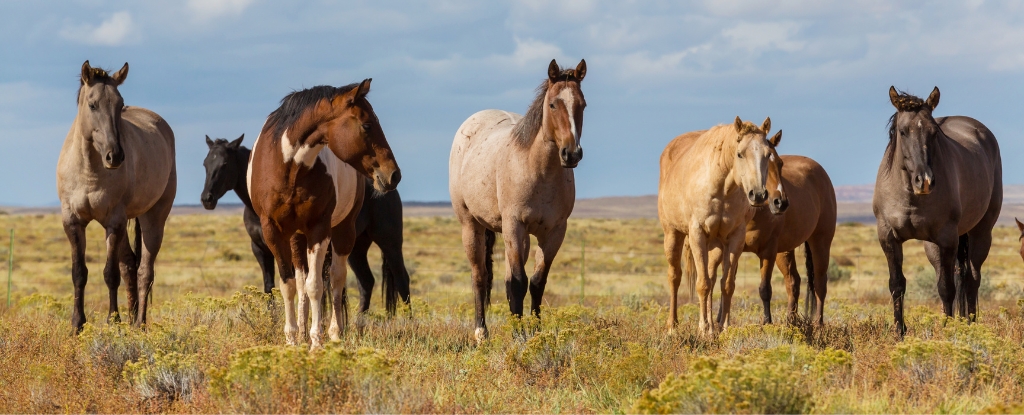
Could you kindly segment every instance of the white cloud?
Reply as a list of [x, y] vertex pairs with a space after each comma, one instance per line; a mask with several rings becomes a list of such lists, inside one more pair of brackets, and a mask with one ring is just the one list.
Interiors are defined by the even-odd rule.
[[188, 0], [187, 7], [197, 19], [204, 20], [229, 15], [239, 15], [249, 6], [253, 3], [253, 0]]
[[137, 40], [137, 30], [131, 14], [125, 10], [113, 14], [96, 26], [85, 24], [69, 25], [64, 27], [60, 32], [61, 36], [69, 40], [90, 45], [117, 46]]
[[748, 23], [744, 22], [728, 29], [723, 30], [722, 35], [730, 41], [734, 47], [754, 52], [761, 52], [771, 49], [776, 49], [788, 52], [795, 52], [804, 48], [805, 42], [793, 39], [801, 27], [797, 23], [791, 22], [778, 22]]

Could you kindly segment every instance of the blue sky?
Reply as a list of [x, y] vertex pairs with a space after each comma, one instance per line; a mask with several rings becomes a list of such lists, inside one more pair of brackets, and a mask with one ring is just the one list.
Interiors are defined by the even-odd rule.
[[582, 86], [588, 102], [582, 141], [587, 154], [576, 171], [579, 197], [654, 194], [657, 188], [659, 155], [665, 144], [677, 134], [731, 121], [736, 115], [760, 123], [767, 115], [784, 133], [780, 153], [809, 155], [826, 167], [836, 185], [872, 183], [886, 142], [885, 123], [893, 111], [886, 94], [890, 85], [924, 96], [937, 84], [943, 93], [936, 115], [968, 114], [987, 124], [1001, 141], [1005, 183], [1023, 183], [1024, 167], [1012, 161], [1024, 148], [1018, 133], [1024, 126], [1024, 4], [983, 0], [941, 2], [876, 0], [686, 1], [384, 1], [348, 2], [321, 1], [199, 0], [157, 2], [84, 0], [67, 2], [4, 1], [0, 9], [0, 205], [46, 205], [56, 203], [55, 168], [59, 150], [76, 112], [75, 95], [81, 62], [114, 69], [129, 61], [132, 70], [121, 90], [127, 104], [148, 107], [167, 118], [177, 137], [178, 204], [197, 204], [204, 180], [205, 136], [233, 138], [244, 132], [250, 145], [265, 118], [289, 91], [321, 84], [342, 85], [373, 77], [371, 99], [403, 171], [402, 193], [405, 200], [447, 200], [447, 163], [453, 134], [464, 119], [480, 109], [497, 108], [523, 113], [553, 57], [567, 67], [586, 57], [589, 72]]

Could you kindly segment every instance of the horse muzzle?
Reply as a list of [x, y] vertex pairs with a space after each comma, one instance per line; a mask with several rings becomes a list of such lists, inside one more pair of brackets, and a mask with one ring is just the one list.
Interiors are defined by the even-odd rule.
[[108, 151], [104, 156], [103, 160], [103, 164], [106, 169], [111, 169], [111, 170], [119, 168], [123, 162], [125, 158], [123, 151]]
[[922, 174], [914, 174], [912, 186], [915, 195], [926, 195], [930, 193], [934, 185], [933, 177], [931, 173], [926, 173]]
[[761, 190], [760, 192], [756, 192], [752, 190], [749, 190], [747, 196], [749, 202], [751, 206], [758, 207], [763, 206], [766, 202], [768, 198], [768, 194], [767, 190]]
[[378, 170], [374, 175], [374, 188], [383, 193], [389, 192], [396, 189], [402, 177], [400, 169], [396, 169], [389, 175], [388, 175]]
[[562, 148], [560, 151], [560, 156], [561, 166], [567, 168], [573, 168], [577, 167], [579, 162], [583, 159], [583, 150], [581, 146], [578, 146], [575, 151], [571, 151], [567, 148]]
[[788, 208], [789, 204], [788, 199], [775, 198], [769, 206], [771, 212], [776, 215], [784, 213]]
[[201, 197], [201, 202], [204, 208], [208, 210], [212, 210], [216, 208], [218, 199], [213, 196], [212, 193], [204, 192]]

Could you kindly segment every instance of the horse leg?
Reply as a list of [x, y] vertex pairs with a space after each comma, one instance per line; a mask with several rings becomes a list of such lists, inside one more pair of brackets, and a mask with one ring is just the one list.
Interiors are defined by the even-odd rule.
[[285, 315], [284, 330], [286, 345], [297, 345], [296, 333], [298, 332], [296, 320], [296, 284], [290, 240], [287, 234], [275, 223], [263, 218], [261, 222], [265, 240], [270, 251], [277, 260], [278, 272], [281, 279], [281, 285], [280, 290], [282, 295]]
[[370, 306], [372, 294], [375, 283], [373, 274], [367, 259], [367, 254], [372, 242], [368, 234], [364, 232], [357, 237], [351, 254], [348, 258], [348, 264], [354, 273], [360, 296], [357, 312], [360, 314], [367, 312]]
[[552, 229], [546, 234], [538, 235], [538, 244], [537, 255], [535, 259], [535, 271], [529, 282], [529, 289], [531, 297], [531, 311], [533, 315], [539, 317], [542, 300], [549, 272], [554, 259], [564, 240], [567, 225], [564, 222], [562, 225]]
[[927, 241], [923, 242], [925, 253], [935, 271], [937, 279], [937, 289], [943, 305], [943, 311], [946, 316], [952, 316], [956, 295], [956, 288], [954, 271], [958, 246], [958, 237], [954, 228], [943, 232], [937, 242]]
[[893, 303], [894, 317], [894, 321], [898, 335], [902, 339], [906, 332], [906, 326], [904, 321], [903, 308], [906, 289], [906, 279], [902, 271], [903, 257], [903, 252], [902, 241], [897, 240], [890, 230], [879, 225], [878, 230], [879, 243], [886, 257], [890, 276], [889, 283], [889, 287]]
[[970, 270], [971, 282], [967, 297], [968, 301], [968, 315], [971, 322], [975, 321], [977, 317], [978, 307], [978, 298], [980, 285], [982, 276], [981, 269], [990, 251], [992, 239], [991, 232], [991, 227], [977, 227], [968, 232], [968, 265]]
[[[139, 300], [138, 281], [138, 268], [141, 255], [137, 255], [130, 245], [126, 232], [119, 249], [120, 251], [120, 275], [125, 284], [128, 314], [129, 314], [128, 320], [133, 323], [138, 313]], [[137, 219], [135, 220], [136, 244], [136, 249], [140, 249], [142, 244], [141, 239], [141, 228]]]
[[[331, 341], [340, 341], [348, 326], [347, 279], [347, 264], [349, 256], [353, 253], [356, 241], [356, 222], [352, 216], [359, 213], [352, 212], [339, 224], [331, 229], [331, 252], [332, 258], [330, 272], [333, 312], [329, 329]], [[361, 317], [357, 322], [357, 327], [361, 330], [364, 323]]]
[[487, 308], [489, 304], [490, 286], [490, 276], [488, 272], [486, 253], [485, 228], [470, 219], [466, 219], [462, 226], [462, 239], [466, 255], [470, 263], [473, 285], [475, 309], [475, 338], [478, 344], [484, 341], [489, 335], [485, 320]]
[[399, 235], [390, 237], [385, 240], [379, 237], [376, 241], [381, 250], [383, 262], [382, 267], [382, 276], [385, 286], [386, 307], [390, 316], [395, 314], [397, 306], [397, 300], [401, 299], [407, 306], [410, 301], [410, 278], [404, 262], [404, 257], [402, 251], [402, 240], [399, 228]]
[[[809, 249], [811, 257], [811, 264], [806, 264], [812, 267], [813, 274], [808, 276], [809, 280], [809, 285], [813, 280], [813, 294], [816, 300], [813, 319], [814, 323], [820, 326], [824, 324], [823, 318], [824, 304], [827, 293], [827, 285], [828, 279], [827, 272], [830, 259], [830, 251], [832, 236], [831, 234], [827, 238], [814, 236], [805, 249]], [[808, 295], [812, 295], [809, 291]]]
[[681, 259], [684, 244], [686, 243], [685, 235], [681, 232], [665, 225], [664, 249], [668, 266], [669, 310], [667, 325], [670, 332], [674, 331], [678, 323], [678, 291], [682, 280]]
[[528, 289], [528, 281], [524, 266], [528, 258], [530, 239], [523, 223], [512, 220], [504, 221], [502, 231], [505, 243], [506, 269], [506, 292], [511, 313], [517, 317], [522, 317], [525, 297]]
[[[309, 301], [312, 312], [312, 319], [310, 323], [310, 350], [322, 349], [322, 311], [321, 304], [324, 286], [321, 274], [328, 245], [331, 241], [328, 230], [324, 229], [319, 231], [314, 230], [309, 237], [314, 242], [307, 247], [308, 269], [304, 290]], [[346, 262], [342, 261], [343, 267]]]
[[84, 291], [88, 277], [88, 270], [86, 265], [85, 254], [86, 244], [85, 229], [88, 222], [84, 223], [77, 218], [65, 212], [62, 222], [67, 237], [71, 245], [72, 257], [72, 279], [74, 287], [74, 302], [71, 317], [73, 334], [80, 333], [86, 321], [84, 310]]
[[121, 272], [120, 265], [121, 261], [122, 245], [127, 240], [126, 225], [127, 220], [122, 213], [120, 216], [115, 214], [105, 228], [105, 233], [107, 256], [103, 272], [104, 280], [108, 288], [109, 300], [108, 322], [120, 322], [117, 297], [119, 288], [121, 281]]
[[139, 311], [134, 324], [140, 327], [146, 324], [148, 305], [150, 301], [154, 279], [154, 263], [161, 247], [164, 234], [164, 227], [170, 210], [173, 193], [172, 198], [162, 206], [163, 200], [147, 212], [137, 218], [142, 234], [142, 240], [141, 259], [139, 269]]
[[796, 321], [798, 316], [798, 304], [800, 293], [800, 288], [801, 278], [798, 269], [794, 250], [776, 254], [775, 260], [777, 267], [783, 275], [788, 298], [787, 309], [787, 318], [791, 323]]
[[771, 283], [771, 279], [776, 260], [776, 255], [773, 248], [770, 253], [759, 255], [760, 269], [760, 279], [759, 294], [762, 301], [764, 314], [763, 319], [763, 324], [772, 324], [771, 307], [771, 300], [773, 295]]
[[259, 218], [252, 209], [247, 207], [244, 211], [243, 218], [246, 230], [251, 240], [251, 249], [255, 257], [261, 268], [263, 278], [264, 292], [270, 294], [275, 285], [274, 258], [269, 248], [263, 238], [262, 229]]
[[712, 265], [708, 254], [708, 237], [699, 226], [692, 226], [686, 238], [689, 242], [692, 259], [697, 275], [695, 287], [697, 292], [700, 312], [699, 323], [699, 332], [707, 336], [713, 336], [715, 332], [715, 323], [712, 317], [712, 291], [715, 280], [713, 267], [717, 267], [717, 264]]
[[309, 298], [305, 289], [308, 280], [312, 274], [307, 262], [306, 251], [308, 246], [308, 241], [305, 235], [296, 232], [289, 241], [292, 261], [292, 266], [294, 270], [296, 289], [296, 294], [298, 298], [296, 317], [297, 329], [299, 340], [304, 341], [309, 340], [308, 336], [309, 312]]
[[741, 253], [742, 255], [745, 233], [745, 228], [741, 228], [731, 236], [723, 248], [722, 274], [723, 272], [722, 287], [722, 304], [720, 308], [719, 319], [720, 330], [723, 330], [729, 326], [731, 307], [731, 302], [735, 289], [735, 281], [738, 269], [738, 263]]

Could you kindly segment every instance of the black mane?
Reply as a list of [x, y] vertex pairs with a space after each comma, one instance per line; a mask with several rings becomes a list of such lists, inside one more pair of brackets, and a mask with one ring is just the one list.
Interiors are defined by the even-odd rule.
[[299, 118], [302, 114], [322, 100], [331, 99], [341, 94], [349, 92], [359, 86], [358, 82], [341, 87], [337, 87], [325, 85], [315, 86], [304, 90], [291, 92], [281, 100], [281, 106], [269, 115], [266, 123], [268, 128], [273, 131], [273, 137], [278, 137]]

